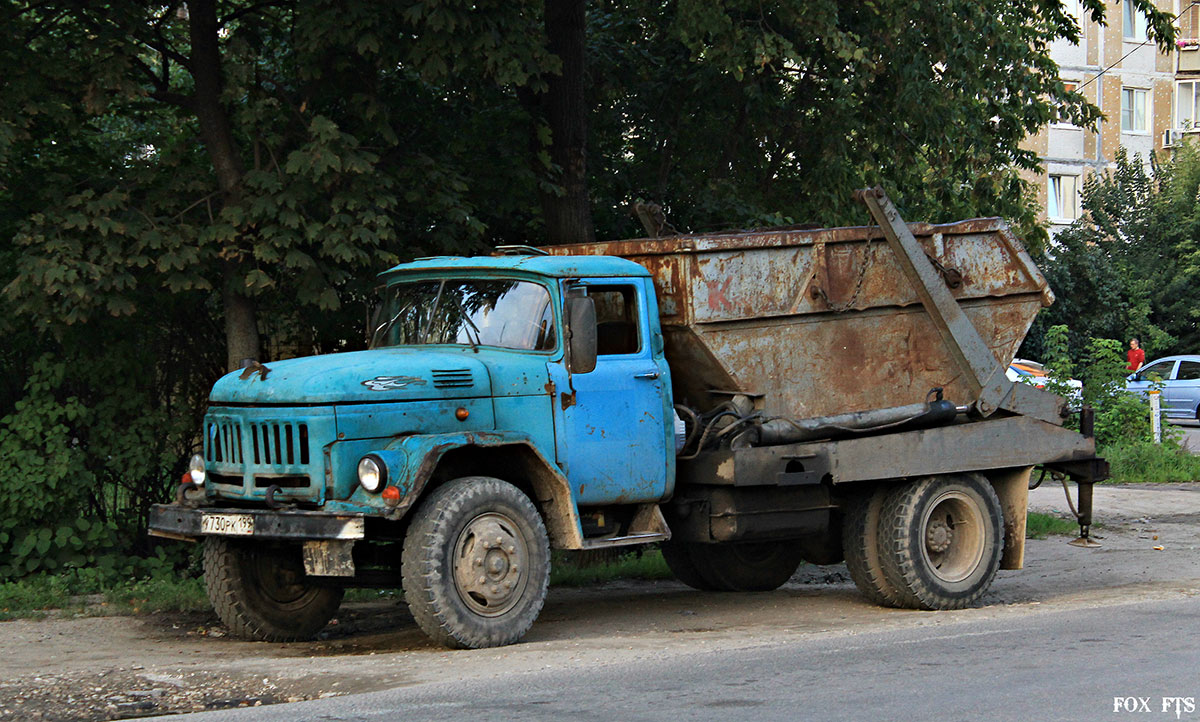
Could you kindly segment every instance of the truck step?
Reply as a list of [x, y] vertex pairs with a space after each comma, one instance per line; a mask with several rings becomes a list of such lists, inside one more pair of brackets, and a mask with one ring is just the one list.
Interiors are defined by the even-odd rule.
[[582, 549], [594, 549], [641, 544], [668, 540], [671, 534], [658, 504], [640, 504], [629, 526], [627, 535], [602, 538], [584, 539]]
[[585, 539], [582, 548], [587, 550], [648, 543], [667, 540], [671, 537], [669, 533], [644, 533], [618, 537], [611, 537], [599, 539]]

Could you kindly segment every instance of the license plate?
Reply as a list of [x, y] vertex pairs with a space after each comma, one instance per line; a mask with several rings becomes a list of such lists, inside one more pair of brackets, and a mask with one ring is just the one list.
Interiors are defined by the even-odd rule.
[[241, 514], [206, 514], [202, 514], [201, 532], [205, 534], [232, 535], [252, 535], [254, 531], [254, 516]]

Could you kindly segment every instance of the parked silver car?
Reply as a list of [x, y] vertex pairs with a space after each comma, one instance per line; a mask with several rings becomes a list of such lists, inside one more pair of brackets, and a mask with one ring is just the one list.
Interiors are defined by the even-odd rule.
[[1149, 362], [1136, 372], [1127, 376], [1126, 389], [1144, 396], [1154, 382], [1154, 378], [1161, 379], [1162, 392], [1161, 403], [1164, 416], [1174, 419], [1200, 419], [1200, 355], [1181, 355], [1163, 358]]

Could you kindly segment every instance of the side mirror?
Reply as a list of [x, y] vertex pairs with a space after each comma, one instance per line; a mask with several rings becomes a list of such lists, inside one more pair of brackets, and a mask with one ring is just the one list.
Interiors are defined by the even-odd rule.
[[594, 301], [591, 297], [573, 297], [567, 299], [566, 306], [567, 343], [566, 358], [568, 369], [573, 373], [587, 374], [595, 369], [597, 358], [597, 325]]

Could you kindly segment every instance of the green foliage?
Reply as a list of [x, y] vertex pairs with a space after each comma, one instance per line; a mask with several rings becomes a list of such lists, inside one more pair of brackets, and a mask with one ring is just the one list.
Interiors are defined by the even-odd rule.
[[1100, 454], [1109, 462], [1111, 476], [1107, 483], [1149, 482], [1154, 483], [1200, 481], [1200, 458], [1174, 440], [1166, 439], [1160, 445], [1145, 440], [1123, 441], [1104, 446]]
[[130, 613], [175, 612], [202, 611], [210, 608], [203, 580], [197, 577], [177, 577], [165, 574], [117, 585], [107, 590], [104, 594], [107, 605], [106, 613]]
[[1200, 312], [1193, 303], [1191, 291], [1200, 281], [1200, 149], [1187, 142], [1165, 163], [1154, 157], [1149, 171], [1140, 157], [1130, 158], [1120, 150], [1114, 171], [1091, 178], [1084, 185], [1082, 218], [1057, 236], [1049, 257], [1041, 265], [1059, 300], [1040, 314], [1021, 354], [1036, 357], [1044, 351], [1046, 328], [1060, 324], [1069, 325], [1072, 351], [1081, 353], [1090, 338], [1139, 338], [1148, 360], [1176, 353], [1190, 353], [1200, 346]]
[[[160, 398], [162, 380], [152, 376], [131, 384], [129, 377], [143, 372], [131, 347], [137, 340], [124, 343], [117, 341], [95, 355], [78, 353], [68, 362], [49, 352], [34, 361], [22, 395], [12, 403], [12, 412], [0, 418], [0, 473], [6, 481], [0, 487], [0, 580], [46, 571], [54, 572], [91, 567], [110, 578], [129, 578], [175, 562], [153, 551], [141, 534], [148, 505], [169, 499], [169, 485], [163, 481], [179, 477], [198, 417], [196, 397], [188, 399], [189, 416], [171, 407], [172, 397]], [[196, 394], [195, 383], [180, 379], [166, 389], [179, 394], [190, 384]], [[106, 393], [113, 386], [124, 387], [124, 395]]]
[[1036, 512], [1031, 512], [1027, 515], [1026, 538], [1043, 539], [1050, 535], [1074, 535], [1078, 533], [1079, 529], [1078, 523], [1073, 519], [1063, 518], [1058, 516]]
[[645, 551], [637, 549], [599, 563], [590, 563], [573, 555], [556, 552], [552, 560], [551, 585], [572, 587], [585, 586], [621, 579], [634, 579], [653, 580], [674, 578], [660, 552], [656, 549]]
[[849, 197], [853, 189], [881, 183], [899, 200], [907, 217], [938, 221], [997, 214], [1015, 220], [1026, 240], [1037, 247], [1045, 236], [1018, 171], [1037, 167], [1036, 155], [1019, 147], [1025, 137], [1058, 117], [1090, 127], [1101, 115], [1077, 93], [1067, 93], [1045, 49], [1054, 39], [1078, 37], [1078, 27], [1057, 2], [809, 2], [763, 5], [747, 1], [712, 3], [687, 0], [674, 3], [606, 2], [590, 6], [589, 43], [597, 103], [590, 122], [596, 215], [601, 237], [634, 232], [623, 203], [641, 198], [658, 201], [680, 229], [704, 230], [736, 223], [749, 226], [789, 220], [827, 225], [863, 222], [865, 214]]
[[[102, 582], [97, 575], [81, 570], [73, 573], [41, 574], [31, 575], [20, 580], [0, 583], [0, 621], [15, 618], [37, 618], [52, 610], [87, 615], [112, 615], [163, 612], [200, 611], [209, 608], [203, 582], [200, 578], [163, 573], [141, 580], [117, 579]], [[102, 603], [86, 597], [102, 595]]]

